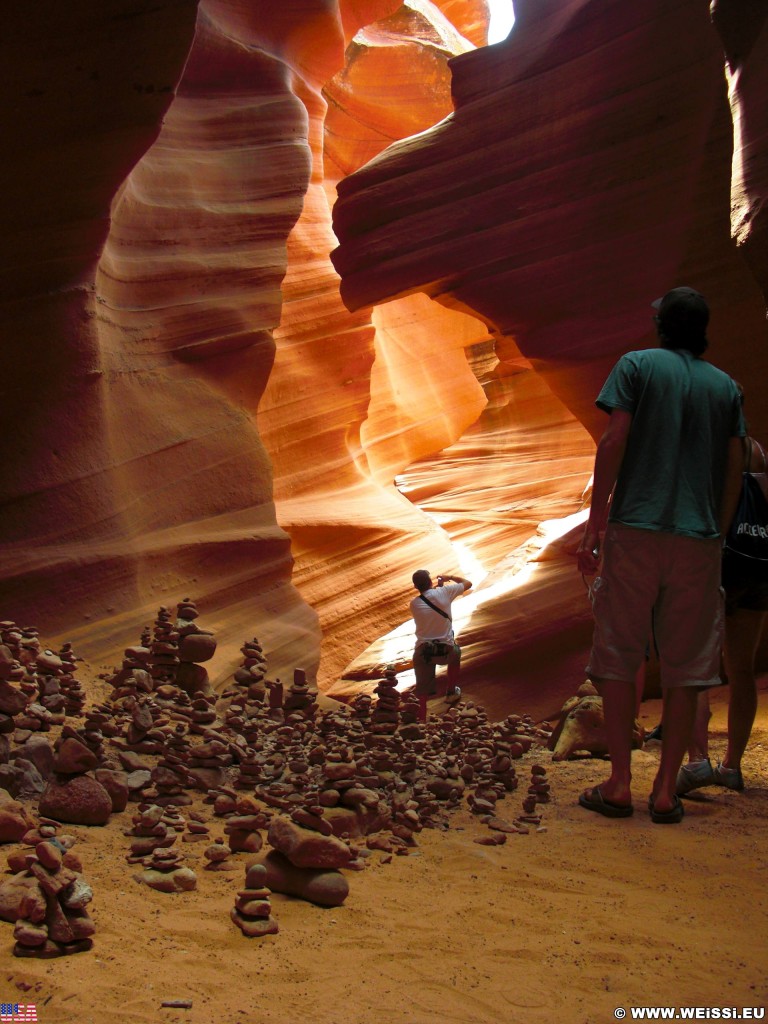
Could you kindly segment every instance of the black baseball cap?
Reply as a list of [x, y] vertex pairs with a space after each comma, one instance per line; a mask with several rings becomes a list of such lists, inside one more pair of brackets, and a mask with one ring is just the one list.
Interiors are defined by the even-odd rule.
[[681, 286], [672, 289], [663, 296], [652, 303], [652, 307], [657, 310], [658, 318], [663, 326], [680, 328], [689, 331], [699, 331], [703, 333], [709, 323], [709, 307], [703, 296], [696, 290], [687, 286]]

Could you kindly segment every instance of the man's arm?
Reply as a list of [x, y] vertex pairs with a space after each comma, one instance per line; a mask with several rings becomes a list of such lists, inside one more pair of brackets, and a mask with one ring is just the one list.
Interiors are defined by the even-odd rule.
[[465, 592], [472, 587], [472, 582], [463, 578], [450, 575], [438, 575], [438, 580], [443, 582], [447, 581], [462, 584]]
[[597, 570], [600, 532], [604, 529], [607, 519], [610, 499], [624, 456], [627, 440], [633, 417], [631, 413], [620, 409], [613, 409], [606, 429], [598, 445], [595, 460], [591, 508], [583, 539], [577, 551], [578, 565], [580, 571], [586, 575], [593, 575]]
[[742, 483], [742, 473], [744, 465], [746, 450], [746, 439], [741, 437], [731, 437], [729, 441], [724, 487], [720, 510], [719, 523], [721, 536], [725, 536], [733, 519], [739, 499]]

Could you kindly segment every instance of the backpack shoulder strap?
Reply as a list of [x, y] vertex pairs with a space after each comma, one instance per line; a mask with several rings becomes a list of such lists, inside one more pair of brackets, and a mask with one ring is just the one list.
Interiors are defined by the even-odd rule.
[[762, 458], [762, 470], [757, 470], [753, 472], [766, 474], [767, 470], [767, 463], [765, 450], [760, 443], [749, 436], [748, 440], [749, 444], [749, 453], [750, 465], [752, 455], [753, 447], [756, 446]]
[[452, 622], [451, 616], [442, 609], [437, 606], [430, 601], [421, 593], [420, 597], [428, 606], [443, 617]]

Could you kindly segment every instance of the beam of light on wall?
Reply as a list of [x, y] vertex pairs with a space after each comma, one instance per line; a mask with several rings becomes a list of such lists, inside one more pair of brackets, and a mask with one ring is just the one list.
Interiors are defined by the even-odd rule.
[[488, 43], [491, 44], [505, 39], [513, 26], [515, 18], [512, 0], [488, 0], [490, 15], [490, 20], [488, 32]]

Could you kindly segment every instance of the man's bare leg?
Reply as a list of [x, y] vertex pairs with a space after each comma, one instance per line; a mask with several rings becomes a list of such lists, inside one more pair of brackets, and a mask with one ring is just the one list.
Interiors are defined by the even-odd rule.
[[663, 738], [659, 768], [652, 789], [652, 798], [655, 811], [663, 813], [671, 810], [677, 804], [676, 789], [677, 775], [691, 740], [697, 708], [698, 688], [689, 686], [665, 688], [663, 700]]
[[633, 727], [636, 715], [636, 688], [633, 680], [598, 679], [592, 679], [602, 699], [608, 750], [611, 762], [611, 773], [607, 781], [598, 786], [603, 798], [611, 803], [622, 806], [631, 804], [631, 759]]

